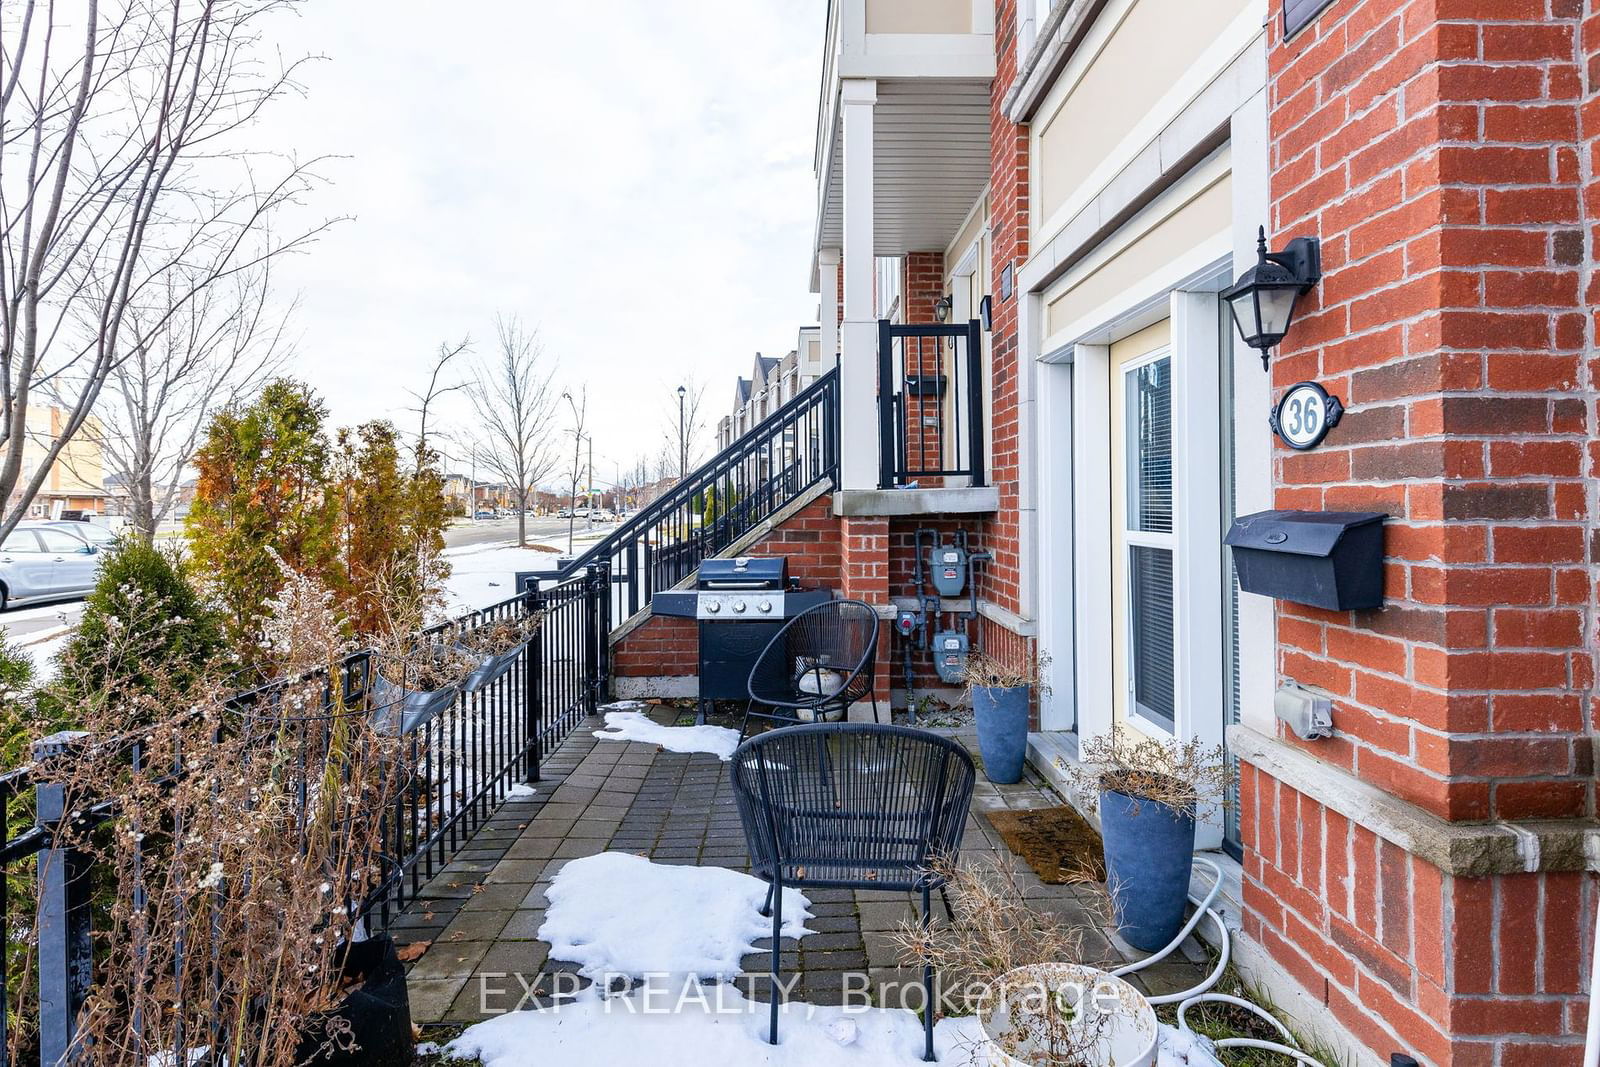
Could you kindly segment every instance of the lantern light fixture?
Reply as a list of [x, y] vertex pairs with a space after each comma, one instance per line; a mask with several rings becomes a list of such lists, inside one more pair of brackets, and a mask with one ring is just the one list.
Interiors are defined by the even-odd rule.
[[944, 295], [937, 300], [934, 306], [934, 315], [937, 322], [942, 323], [947, 321], [953, 309], [953, 298], [949, 295]]
[[1258, 231], [1258, 262], [1239, 276], [1235, 284], [1222, 292], [1221, 296], [1228, 304], [1239, 332], [1247, 345], [1260, 351], [1264, 370], [1268, 364], [1268, 350], [1280, 343], [1292, 324], [1296, 304], [1300, 296], [1321, 279], [1320, 242], [1316, 237], [1294, 237], [1280, 252], [1268, 252], [1263, 226]]

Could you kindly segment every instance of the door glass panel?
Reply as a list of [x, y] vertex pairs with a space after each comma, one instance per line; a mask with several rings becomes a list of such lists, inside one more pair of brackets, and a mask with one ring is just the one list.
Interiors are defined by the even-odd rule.
[[4, 545], [0, 547], [0, 551], [10, 554], [15, 553], [39, 553], [41, 550], [37, 541], [31, 532], [23, 531], [15, 531], [5, 538]]
[[1131, 626], [1131, 695], [1138, 714], [1171, 730], [1175, 727], [1174, 581], [1172, 552], [1164, 548], [1135, 545], [1129, 547], [1129, 610]]
[[69, 534], [55, 530], [41, 529], [36, 532], [43, 542], [46, 551], [57, 553], [69, 553], [82, 551], [86, 546], [85, 542]]
[[1163, 357], [1128, 371], [1126, 425], [1132, 435], [1127, 452], [1129, 465], [1128, 477], [1130, 529], [1147, 532], [1171, 533], [1173, 527], [1172, 490], [1171, 357]]

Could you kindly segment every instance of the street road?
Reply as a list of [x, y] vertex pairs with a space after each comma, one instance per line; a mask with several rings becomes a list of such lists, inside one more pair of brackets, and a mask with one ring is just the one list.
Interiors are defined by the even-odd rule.
[[[81, 600], [16, 608], [0, 613], [0, 629], [11, 639], [25, 638], [67, 625], [75, 625], [82, 614]], [[515, 517], [490, 520], [458, 520], [446, 531], [445, 538], [448, 548], [516, 540], [517, 524]], [[568, 520], [551, 517], [529, 517], [527, 524], [527, 537], [530, 543], [542, 544], [566, 551]], [[581, 517], [573, 523], [574, 533], [581, 539], [586, 532], [608, 531], [615, 524], [600, 524], [590, 529]]]

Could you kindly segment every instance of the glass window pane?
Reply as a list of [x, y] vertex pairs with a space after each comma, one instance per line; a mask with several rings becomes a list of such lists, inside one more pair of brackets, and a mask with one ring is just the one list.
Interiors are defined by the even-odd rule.
[[41, 551], [38, 543], [30, 531], [15, 531], [5, 538], [0, 550], [6, 553], [37, 553]]
[[1130, 545], [1129, 570], [1129, 594], [1130, 602], [1132, 698], [1139, 714], [1172, 730], [1175, 722], [1174, 580], [1173, 555], [1169, 549]]
[[1173, 514], [1171, 395], [1171, 356], [1158, 359], [1129, 371], [1125, 392], [1128, 407], [1125, 424], [1130, 438], [1128, 442], [1128, 521], [1131, 529], [1147, 532], [1171, 533]]
[[85, 541], [70, 534], [62, 531], [50, 529], [41, 529], [36, 531], [44, 544], [46, 551], [57, 553], [65, 553], [81, 551], [85, 546]]

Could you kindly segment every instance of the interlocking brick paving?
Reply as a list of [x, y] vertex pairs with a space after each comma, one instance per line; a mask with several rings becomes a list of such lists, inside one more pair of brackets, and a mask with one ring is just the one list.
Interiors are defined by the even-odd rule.
[[[550, 993], [584, 984], [571, 964], [548, 959], [549, 945], [537, 939], [551, 880], [567, 860], [614, 849], [644, 855], [656, 862], [749, 869], [727, 763], [712, 755], [669, 753], [652, 744], [596, 740], [597, 717], [585, 722], [545, 760], [534, 797], [509, 800], [392, 925], [398, 942], [428, 944], [410, 968], [411, 1015], [419, 1025], [471, 1022], [509, 1010], [548, 1002]], [[840, 1003], [847, 989], [869, 988], [878, 1002], [899, 1003], [896, 990], [918, 983], [920, 970], [900, 967], [888, 935], [902, 922], [917, 919], [913, 894], [879, 891], [811, 890], [812, 934], [781, 946], [784, 977], [799, 976], [788, 996], [815, 1003]], [[1115, 965], [1133, 956], [1100, 926], [1083, 888], [1046, 885], [1007, 849], [978, 811], [985, 808], [1045, 806], [1061, 802], [1031, 771], [1023, 783], [996, 786], [980, 776], [964, 836], [963, 857], [1008, 863], [1027, 902], [1086, 928], [1085, 957]], [[1138, 977], [1152, 992], [1189, 986], [1201, 977], [1201, 966], [1187, 959], [1157, 965]], [[760, 952], [744, 958], [740, 988], [758, 999], [766, 998], [768, 954]], [[670, 922], [693, 901], [640, 901]], [[972, 734], [953, 735], [975, 751]]]

